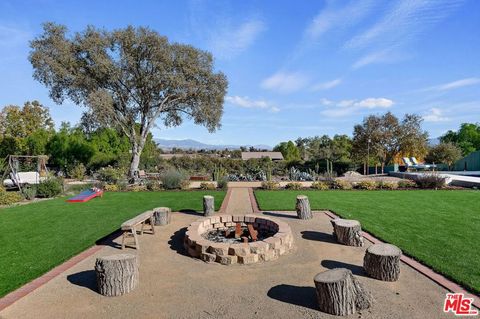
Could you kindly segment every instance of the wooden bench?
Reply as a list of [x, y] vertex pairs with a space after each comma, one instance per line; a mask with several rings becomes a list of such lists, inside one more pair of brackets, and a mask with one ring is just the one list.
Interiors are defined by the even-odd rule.
[[140, 235], [144, 234], [143, 233], [145, 224], [148, 222], [151, 228], [151, 233], [155, 235], [154, 222], [154, 211], [147, 211], [133, 218], [122, 223], [121, 228], [123, 232], [122, 241], [122, 249], [126, 248], [125, 247], [125, 239], [128, 237], [133, 237], [134, 239], [135, 248], [139, 250], [139, 242], [137, 237], [137, 233], [136, 226], [141, 225]]

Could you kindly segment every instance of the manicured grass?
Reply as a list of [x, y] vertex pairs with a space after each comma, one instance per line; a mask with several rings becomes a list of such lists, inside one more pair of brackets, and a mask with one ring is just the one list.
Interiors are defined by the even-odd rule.
[[303, 194], [308, 196], [312, 209], [318, 210], [328, 209], [345, 218], [355, 219], [360, 221], [364, 229], [385, 241], [396, 245], [401, 248], [404, 252], [477, 293], [480, 293], [480, 191], [425, 190], [411, 191], [313, 191], [309, 190], [293, 191], [263, 191], [259, 190], [254, 193], [262, 210], [295, 210], [295, 195]]
[[218, 191], [164, 191], [160, 192], [107, 193], [101, 198], [97, 198], [85, 203], [65, 203], [66, 198], [62, 198], [8, 208], [0, 209], [0, 236], [1, 240], [0, 259], [0, 297], [39, 276], [73, 256], [93, 245], [96, 241], [118, 229], [121, 223], [149, 209], [160, 206], [171, 207], [173, 211], [186, 210], [202, 211], [202, 196], [212, 194], [215, 198], [215, 207], [219, 210], [226, 192]]

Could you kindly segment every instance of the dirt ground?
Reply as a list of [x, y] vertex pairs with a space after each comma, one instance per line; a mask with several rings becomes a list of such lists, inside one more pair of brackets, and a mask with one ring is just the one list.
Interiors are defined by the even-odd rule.
[[379, 281], [366, 277], [361, 266], [365, 248], [349, 247], [337, 244], [332, 237], [329, 219], [324, 213], [319, 212], [309, 221], [294, 219], [290, 213], [264, 213], [289, 223], [295, 236], [295, 249], [275, 261], [249, 265], [224, 266], [217, 263], [209, 264], [185, 255], [182, 246], [182, 242], [186, 226], [201, 217], [193, 214], [175, 213], [169, 226], [157, 227], [156, 235], [145, 234], [140, 237], [142, 250], [126, 249], [128, 253], [138, 254], [140, 261], [140, 286], [129, 294], [119, 297], [103, 297], [96, 292], [93, 267], [97, 256], [109, 255], [122, 252], [118, 247], [119, 238], [98, 252], [0, 312], [1, 319], [37, 318], [290, 318], [335, 318], [317, 310], [313, 278], [317, 273], [332, 268], [341, 267], [350, 268], [357, 277], [373, 294], [375, 301], [372, 308], [346, 318], [454, 318], [453, 314], [447, 315], [441, 311], [446, 290], [402, 263], [400, 281], [391, 283]]

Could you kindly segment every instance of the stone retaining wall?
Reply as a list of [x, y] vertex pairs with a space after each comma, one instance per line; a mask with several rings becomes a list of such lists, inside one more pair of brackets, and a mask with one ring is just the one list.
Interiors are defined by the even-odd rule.
[[[195, 222], [191, 223], [187, 230], [184, 241], [185, 248], [190, 256], [202, 259], [207, 262], [217, 262], [226, 265], [237, 264], [249, 264], [261, 261], [268, 261], [277, 259], [281, 255], [286, 253], [293, 247], [293, 237], [290, 226], [286, 223], [269, 217], [249, 214], [251, 215], [219, 215], [203, 218]], [[272, 231], [274, 235], [265, 239], [247, 243], [235, 243], [233, 244], [212, 242], [202, 237], [202, 234], [213, 229], [220, 229], [235, 226], [237, 222], [245, 226], [252, 224], [255, 229], [260, 230], [264, 229]]]

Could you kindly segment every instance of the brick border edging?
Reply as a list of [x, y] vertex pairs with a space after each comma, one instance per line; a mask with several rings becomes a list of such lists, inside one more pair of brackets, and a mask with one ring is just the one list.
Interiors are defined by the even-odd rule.
[[228, 188], [225, 196], [221, 206], [217, 213], [223, 213], [225, 212], [231, 197], [231, 192], [232, 192], [231, 188]]
[[[448, 279], [442, 275], [436, 272], [430, 268], [411, 258], [403, 254], [401, 255], [401, 261], [412, 268], [451, 292], [458, 293], [462, 293], [468, 298], [473, 298], [473, 305], [480, 309], [480, 296], [475, 295], [467, 291], [459, 285]], [[383, 241], [375, 237], [362, 229], [363, 237], [369, 241], [374, 244], [380, 243], [384, 243]], [[327, 216], [333, 219], [341, 217], [330, 211], [323, 211]]]
[[253, 212], [258, 214], [262, 212], [261, 211], [259, 208], [258, 203], [254, 194], [253, 187], [249, 187], [248, 190], [250, 201]]
[[48, 282], [59, 275], [80, 262], [84, 260], [88, 257], [94, 254], [104, 247], [101, 245], [95, 245], [74, 256], [68, 260], [61, 264], [55, 267], [46, 273], [11, 292], [6, 295], [0, 299], [0, 312], [17, 301]]

